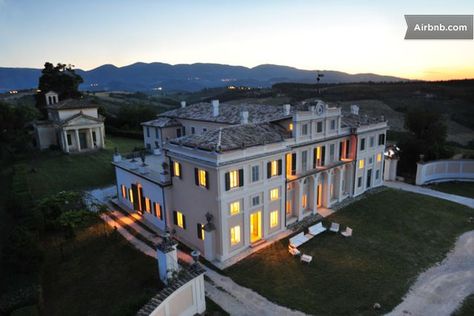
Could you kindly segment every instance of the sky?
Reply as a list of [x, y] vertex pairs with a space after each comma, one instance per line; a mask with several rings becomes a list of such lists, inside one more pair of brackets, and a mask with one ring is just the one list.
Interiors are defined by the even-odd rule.
[[173, 64], [204, 62], [238, 65], [253, 67], [260, 64], [276, 64], [314, 70], [334, 70], [352, 73], [374, 73], [414, 79], [436, 80], [474, 78], [474, 40], [404, 40], [406, 29], [404, 14], [474, 14], [474, 0], [380, 1], [304, 0], [215, 0], [173, 1], [152, 0], [0, 0], [0, 67], [26, 67], [41, 68], [46, 61], [66, 63], [88, 71], [105, 63], [122, 66], [140, 62], [163, 62]]

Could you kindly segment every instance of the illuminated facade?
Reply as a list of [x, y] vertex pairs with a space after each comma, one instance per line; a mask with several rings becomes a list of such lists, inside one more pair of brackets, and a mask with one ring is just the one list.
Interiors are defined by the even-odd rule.
[[[177, 238], [189, 246], [200, 250], [208, 260], [222, 262], [261, 242], [285, 230], [287, 226], [352, 196], [360, 195], [368, 189], [382, 184], [383, 160], [387, 122], [382, 118], [377, 119], [359, 115], [358, 108], [353, 107], [351, 113], [343, 114], [340, 108], [334, 108], [319, 100], [281, 107], [250, 104], [241, 105], [221, 104], [217, 101], [186, 106], [162, 114], [155, 120], [143, 123], [145, 146], [151, 151], [144, 163], [121, 159], [115, 160], [119, 201], [127, 208], [139, 211], [158, 228], [174, 230]], [[159, 205], [161, 217], [155, 215], [154, 204]], [[150, 200], [151, 208], [148, 212], [146, 198]]]

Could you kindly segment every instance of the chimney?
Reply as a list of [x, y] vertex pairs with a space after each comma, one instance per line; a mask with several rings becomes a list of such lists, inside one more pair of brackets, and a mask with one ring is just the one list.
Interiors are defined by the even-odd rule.
[[355, 105], [351, 105], [350, 110], [351, 108], [351, 114], [358, 115], [359, 115], [359, 106]]
[[289, 104], [284, 104], [283, 107], [284, 115], [289, 115], [290, 113], [291, 105]]
[[212, 103], [213, 113], [213, 117], [217, 117], [219, 114], [219, 100], [212, 100], [211, 103]]
[[242, 111], [241, 114], [241, 124], [248, 124], [248, 122], [249, 112], [247, 111]]
[[185, 108], [186, 106], [186, 101], [181, 101], [181, 108]]

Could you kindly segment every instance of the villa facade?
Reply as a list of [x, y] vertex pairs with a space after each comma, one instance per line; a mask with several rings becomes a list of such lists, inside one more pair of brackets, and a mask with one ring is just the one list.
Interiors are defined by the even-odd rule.
[[199, 250], [210, 261], [222, 262], [286, 230], [287, 226], [330, 207], [346, 198], [359, 195], [371, 188], [383, 184], [384, 153], [387, 122], [382, 118], [372, 118], [358, 113], [358, 107], [353, 106], [350, 113], [343, 114], [340, 108], [331, 107], [319, 100], [292, 105], [275, 106], [256, 104], [221, 104], [216, 99], [210, 103], [200, 103], [188, 106], [184, 103], [177, 109], [160, 114], [155, 120], [142, 123], [144, 132], [144, 145], [150, 152], [144, 160], [114, 157], [119, 202], [126, 210], [139, 212], [160, 231], [173, 230], [176, 238], [191, 247]]
[[48, 119], [43, 121], [38, 121], [34, 123], [35, 136], [37, 147], [42, 150], [50, 148], [52, 146], [59, 146], [65, 153], [76, 153], [89, 151], [105, 147], [104, 136], [105, 138], [104, 118], [98, 114], [98, 105], [92, 104], [88, 99], [73, 99], [59, 100], [57, 93], [51, 91], [45, 94]]

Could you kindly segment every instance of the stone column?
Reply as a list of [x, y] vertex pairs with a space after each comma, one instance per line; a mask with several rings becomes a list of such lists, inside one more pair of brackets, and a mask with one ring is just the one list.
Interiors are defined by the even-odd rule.
[[316, 214], [317, 212], [317, 202], [318, 190], [319, 174], [315, 174], [317, 175], [313, 175], [313, 188], [312, 193], [313, 191], [313, 205], [312, 210], [313, 208], [313, 214]]
[[215, 257], [214, 252], [214, 247], [215, 231], [214, 229], [206, 230], [207, 227], [205, 225], [204, 229], [205, 233], [204, 246], [204, 256], [207, 260], [211, 262], [213, 261]]
[[90, 149], [94, 149], [95, 148], [94, 143], [92, 132], [92, 128], [89, 128], [89, 132], [90, 144]]
[[102, 125], [100, 128], [100, 136], [102, 148], [105, 148], [105, 146], [106, 148], [104, 139], [105, 135], [104, 126]]
[[79, 133], [78, 129], [73, 130], [75, 131], [75, 135], [77, 150], [79, 153], [81, 150], [81, 149], [79, 137]]
[[64, 145], [63, 150], [67, 153], [69, 153], [69, 147], [67, 137], [67, 131], [65, 130], [63, 130], [63, 137], [64, 141], [63, 143]]
[[179, 271], [179, 267], [177, 257], [177, 245], [168, 235], [163, 238], [162, 242], [158, 245], [157, 250], [157, 255], [159, 274], [160, 278], [164, 284], [168, 284], [169, 279], [173, 277], [174, 272]]
[[296, 201], [296, 205], [298, 213], [298, 220], [301, 220], [303, 217], [302, 197], [303, 195], [303, 182], [301, 179], [297, 181], [298, 185], [298, 200]]
[[332, 177], [332, 173], [329, 169], [327, 172], [327, 181], [325, 193], [326, 193], [325, 195], [326, 199], [326, 203], [325, 207], [328, 208], [330, 207], [331, 199], [331, 191]]
[[339, 203], [342, 199], [343, 193], [343, 187], [342, 185], [344, 181], [343, 180], [345, 176], [345, 174], [344, 167], [340, 167], [339, 170], [339, 176], [338, 193], [338, 201]]

